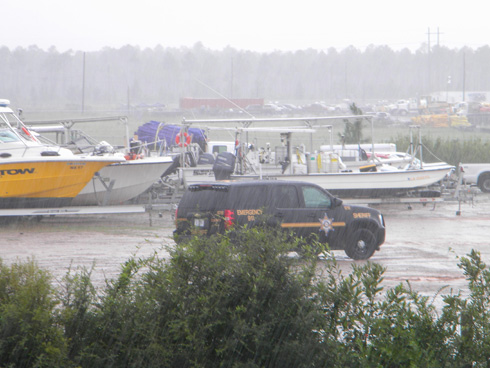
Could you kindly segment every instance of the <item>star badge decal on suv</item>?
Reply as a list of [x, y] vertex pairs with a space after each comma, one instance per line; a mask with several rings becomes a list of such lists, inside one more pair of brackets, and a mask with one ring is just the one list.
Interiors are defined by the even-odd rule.
[[334, 219], [329, 219], [326, 213], [323, 219], [319, 219], [321, 225], [320, 227], [320, 231], [324, 231], [326, 236], [327, 234], [328, 236], [329, 231], [334, 230], [333, 223]]

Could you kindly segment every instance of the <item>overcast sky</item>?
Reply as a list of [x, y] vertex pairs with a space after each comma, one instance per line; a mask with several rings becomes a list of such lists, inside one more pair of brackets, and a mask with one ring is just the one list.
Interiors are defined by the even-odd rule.
[[481, 0], [461, 2], [422, 0], [395, 1], [391, 0], [340, 0], [336, 2], [325, 0], [290, 1], [286, 0], [250, 0], [244, 1], [218, 0], [1, 0], [2, 15], [0, 45], [11, 49], [35, 45], [47, 51], [53, 45], [60, 53], [68, 50], [81, 51], [98, 51], [105, 47], [119, 48], [128, 45], [153, 48], [158, 45], [165, 47], [192, 46], [199, 41], [208, 49], [221, 50], [228, 46], [241, 50], [249, 50], [262, 52], [303, 50], [310, 48], [326, 50], [332, 46], [339, 51], [351, 45], [362, 50], [369, 45], [386, 45], [396, 50], [407, 48], [415, 50], [428, 43], [428, 31], [429, 27], [431, 44], [439, 43], [452, 49], [467, 46], [475, 49], [490, 42], [489, 4]]

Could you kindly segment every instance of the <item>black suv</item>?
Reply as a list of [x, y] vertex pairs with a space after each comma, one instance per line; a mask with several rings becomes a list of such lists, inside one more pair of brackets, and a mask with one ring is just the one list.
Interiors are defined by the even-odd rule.
[[210, 235], [223, 232], [236, 225], [245, 225], [252, 226], [260, 221], [265, 221], [292, 230], [295, 235], [306, 239], [313, 234], [318, 234], [320, 241], [328, 243], [330, 249], [343, 249], [349, 257], [357, 260], [370, 258], [385, 240], [385, 225], [383, 217], [379, 211], [366, 207], [344, 205], [342, 201], [317, 185], [304, 182], [261, 180], [263, 181], [244, 181], [220, 183], [206, 183], [190, 185], [184, 194], [176, 211], [176, 229], [174, 233], [177, 242], [189, 235], [196, 234]]

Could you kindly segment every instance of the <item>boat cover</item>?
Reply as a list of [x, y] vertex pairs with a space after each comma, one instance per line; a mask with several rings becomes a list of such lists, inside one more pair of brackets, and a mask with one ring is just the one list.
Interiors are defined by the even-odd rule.
[[[153, 121], [149, 121], [138, 128], [135, 134], [141, 142], [148, 143], [152, 149], [159, 149], [161, 145], [168, 147], [177, 146], [176, 141], [176, 136], [180, 133], [183, 128], [183, 126], [167, 124], [163, 122]], [[196, 143], [203, 148], [205, 145], [206, 137], [203, 129], [195, 128], [188, 128], [188, 134], [191, 138], [191, 143]], [[155, 142], [155, 148], [150, 145]]]

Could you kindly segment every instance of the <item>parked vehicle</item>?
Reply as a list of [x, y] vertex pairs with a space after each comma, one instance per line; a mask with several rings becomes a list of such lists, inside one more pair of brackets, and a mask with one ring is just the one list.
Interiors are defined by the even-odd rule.
[[296, 236], [308, 239], [314, 234], [318, 235], [320, 241], [329, 245], [330, 249], [335, 250], [343, 249], [348, 256], [357, 260], [369, 259], [385, 240], [385, 225], [383, 216], [379, 211], [367, 207], [343, 205], [342, 201], [317, 185], [305, 182], [285, 181], [240, 181], [221, 183], [204, 183], [190, 185], [183, 195], [176, 212], [176, 229], [174, 233], [176, 241], [181, 241], [191, 235], [211, 235], [221, 233], [236, 226], [253, 226], [259, 223], [265, 223], [292, 231]]
[[418, 103], [416, 99], [412, 99], [404, 100], [402, 99], [393, 104], [388, 106], [389, 112], [394, 115], [406, 115], [412, 113], [417, 113], [418, 111]]
[[460, 169], [463, 173], [463, 179], [466, 184], [472, 184], [478, 186], [482, 192], [489, 193], [490, 191], [490, 163], [476, 163], [468, 164], [460, 163]]

